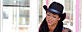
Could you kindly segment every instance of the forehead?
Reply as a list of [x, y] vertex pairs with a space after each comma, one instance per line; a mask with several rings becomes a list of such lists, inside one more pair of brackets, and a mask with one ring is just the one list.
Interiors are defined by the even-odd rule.
[[46, 12], [49, 14], [55, 15], [59, 15], [58, 14], [50, 12]]

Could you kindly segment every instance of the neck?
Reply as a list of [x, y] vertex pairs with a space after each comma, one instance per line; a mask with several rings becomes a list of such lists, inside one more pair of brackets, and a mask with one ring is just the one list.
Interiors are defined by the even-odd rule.
[[53, 25], [48, 25], [50, 31], [53, 32], [57, 25], [57, 23]]

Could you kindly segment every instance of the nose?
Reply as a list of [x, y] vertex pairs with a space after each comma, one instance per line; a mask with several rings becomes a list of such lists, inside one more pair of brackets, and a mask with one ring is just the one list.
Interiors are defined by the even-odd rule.
[[50, 21], [52, 18], [53, 17], [49, 17]]

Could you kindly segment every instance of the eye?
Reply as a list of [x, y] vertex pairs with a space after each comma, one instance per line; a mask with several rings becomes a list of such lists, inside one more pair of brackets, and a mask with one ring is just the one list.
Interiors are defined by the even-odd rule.
[[56, 16], [52, 16], [55, 18], [56, 18]]
[[49, 16], [50, 16], [50, 14], [46, 14]]

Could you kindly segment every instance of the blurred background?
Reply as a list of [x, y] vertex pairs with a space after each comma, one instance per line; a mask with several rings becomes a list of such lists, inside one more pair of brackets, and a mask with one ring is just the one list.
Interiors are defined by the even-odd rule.
[[[31, 29], [33, 29], [35, 30], [38, 31], [39, 27], [46, 15], [45, 15], [46, 12], [45, 12], [45, 10], [43, 9], [43, 5], [46, 5], [49, 6], [51, 2], [55, 1], [60, 3], [63, 4], [64, 7], [64, 13], [66, 13], [66, 19], [63, 21], [64, 24], [63, 25], [64, 25], [64, 27], [68, 28], [72, 30], [72, 32], [75, 32], [75, 24], [76, 22], [75, 22], [76, 18], [75, 18], [76, 16], [75, 15], [77, 14], [75, 12], [76, 12], [76, 0], [35, 0], [35, 1], [34, 0], [0, 0], [1, 1], [1, 5], [0, 5], [0, 11], [1, 12], [0, 15], [1, 17], [0, 17], [0, 24], [1, 24], [0, 26], [1, 26], [1, 30], [0, 30], [1, 32], [32, 32], [32, 30]], [[81, 23], [82, 24], [82, 20], [81, 20], [82, 19], [82, 13], [81, 13], [82, 12], [82, 9], [81, 8], [82, 8], [82, 0], [79, 0], [80, 2], [79, 2], [79, 7], [80, 9], [79, 9], [79, 21], [78, 20], [79, 24], [78, 25], [79, 25], [79, 31], [82, 32], [82, 28], [81, 27], [82, 27]], [[35, 6], [35, 7], [34, 7]], [[31, 27], [32, 27], [32, 28]], [[30, 30], [31, 30], [31, 31]], [[34, 31], [33, 32], [34, 32]]]

